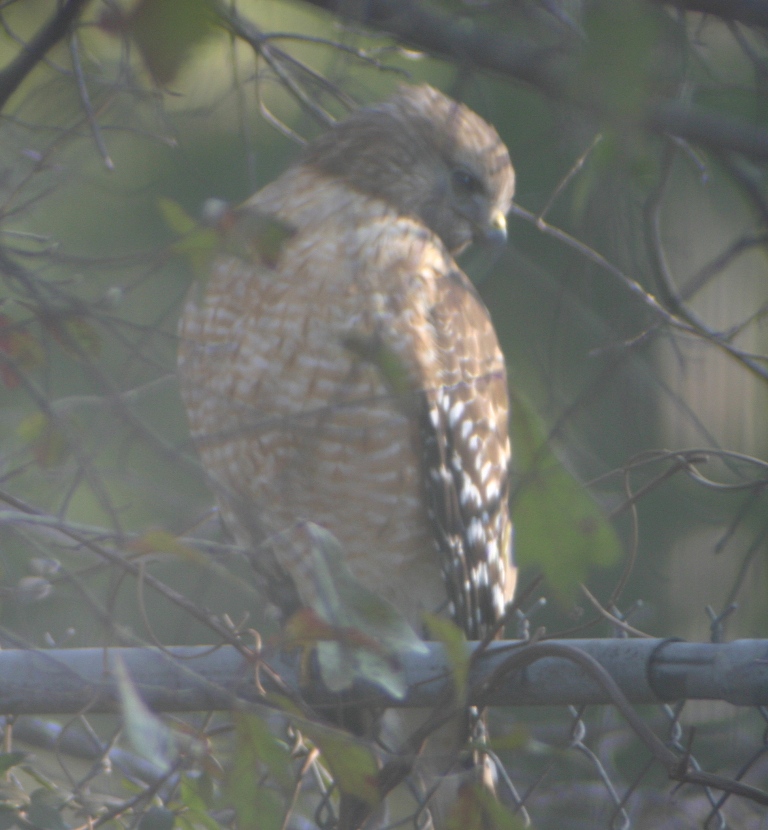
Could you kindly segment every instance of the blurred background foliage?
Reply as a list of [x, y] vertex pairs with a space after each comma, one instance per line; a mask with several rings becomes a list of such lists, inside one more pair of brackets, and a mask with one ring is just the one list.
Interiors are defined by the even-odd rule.
[[[201, 221], [207, 199], [240, 202], [287, 167], [305, 141], [354, 106], [383, 98], [402, 82], [430, 82], [462, 100], [495, 125], [509, 148], [519, 178], [508, 247], [502, 254], [471, 250], [462, 260], [492, 312], [506, 355], [519, 414], [515, 493], [523, 586], [543, 569], [548, 605], [530, 620], [554, 635], [600, 618], [577, 588], [581, 579], [607, 608], [652, 635], [709, 639], [711, 618], [738, 604], [727, 620], [727, 636], [765, 637], [768, 533], [768, 354], [767, 21], [739, 4], [662, 3], [649, 0], [448, 0], [427, 4], [343, 3], [333, 15], [316, 3], [281, 0], [109, 0], [74, 3], [5, 0], [0, 6], [0, 420], [0, 619], [4, 646], [212, 642], [209, 627], [103, 558], [105, 546], [214, 612], [273, 633], [242, 565], [226, 552], [205, 480], [191, 447], [174, 375], [176, 319], [194, 274], [187, 259], [174, 253], [179, 231], [162, 215], [164, 202]], [[22, 61], [48, 23], [69, 10], [72, 16], [54, 45], [25, 68]], [[584, 630], [581, 636], [604, 636], [613, 630], [605, 621]], [[697, 707], [695, 719], [715, 718], [722, 709]]]

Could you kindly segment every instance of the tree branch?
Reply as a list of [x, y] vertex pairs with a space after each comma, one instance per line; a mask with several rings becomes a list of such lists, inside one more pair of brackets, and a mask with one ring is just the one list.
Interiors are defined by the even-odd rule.
[[650, 0], [660, 5], [671, 6], [682, 10], [714, 15], [727, 21], [738, 22], [749, 25], [768, 26], [768, 2], [764, 0]]
[[0, 110], [4, 107], [10, 97], [39, 61], [43, 59], [47, 52], [67, 35], [76, 18], [89, 0], [66, 0], [57, 10], [29, 43], [23, 46], [20, 53], [0, 73]]
[[[470, 18], [440, 12], [415, 0], [369, 0], [365, 3], [350, 3], [343, 0], [304, 0], [343, 19], [388, 33], [399, 41], [452, 61], [495, 72], [533, 86], [550, 98], [578, 106], [597, 117], [610, 120], [613, 114], [587, 93], [579, 92], [579, 85], [573, 83], [573, 65], [583, 44], [574, 38], [570, 49], [567, 39], [560, 39], [556, 47], [538, 45], [534, 42], [496, 31]], [[718, 151], [734, 151], [754, 160], [768, 160], [768, 130], [726, 115], [708, 112], [673, 100], [651, 101], [647, 112], [639, 116], [639, 126], [655, 134], [670, 134]], [[713, 0], [689, 0], [671, 4], [702, 11], [711, 11], [729, 19], [768, 25], [768, 2], [728, 2]]]
[[460, 64], [465, 63], [513, 77], [555, 95], [562, 85], [557, 78], [557, 59], [567, 53], [561, 48], [542, 47], [531, 41], [496, 32], [470, 19], [444, 13], [415, 0], [370, 0], [364, 3], [350, 3], [343, 0], [305, 0], [310, 4], [323, 9], [340, 18], [371, 28], [386, 32], [398, 40], [435, 55], [444, 57]]

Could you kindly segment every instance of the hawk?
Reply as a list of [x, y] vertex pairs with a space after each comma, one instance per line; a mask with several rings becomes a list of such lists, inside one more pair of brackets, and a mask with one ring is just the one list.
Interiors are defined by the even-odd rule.
[[192, 434], [230, 530], [251, 552], [270, 599], [287, 615], [301, 605], [310, 586], [301, 545], [286, 545], [285, 531], [307, 519], [328, 529], [340, 542], [348, 568], [358, 582], [393, 603], [419, 631], [424, 612], [449, 614], [471, 639], [482, 637], [501, 617], [516, 585], [508, 501], [510, 451], [505, 363], [488, 310], [454, 257], [474, 240], [504, 240], [515, 177], [507, 150], [494, 128], [468, 108], [429, 86], [404, 86], [385, 102], [356, 111], [308, 145], [298, 162], [232, 212], [227, 245], [215, 261], [207, 285], [194, 289], [180, 320], [179, 376]]

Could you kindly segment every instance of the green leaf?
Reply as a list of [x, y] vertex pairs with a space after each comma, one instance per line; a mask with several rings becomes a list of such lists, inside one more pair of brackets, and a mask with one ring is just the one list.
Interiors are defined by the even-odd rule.
[[[303, 522], [280, 536], [279, 545], [287, 552], [280, 561], [294, 579], [304, 606], [312, 610], [326, 627], [316, 625], [319, 663], [323, 682], [331, 691], [340, 691], [350, 687], [358, 677], [375, 683], [400, 700], [407, 689], [404, 674], [400, 667], [399, 656], [405, 653], [425, 654], [428, 648], [396, 608], [357, 581], [347, 566], [342, 546], [329, 531], [311, 522]], [[295, 557], [295, 551], [307, 552], [308, 556]], [[305, 624], [301, 628], [305, 635], [308, 627], [304, 614]], [[296, 628], [288, 625], [289, 636]]]
[[311, 544], [313, 571], [318, 585], [322, 582], [322, 593], [318, 596], [319, 605], [315, 610], [330, 623], [339, 626], [351, 626], [371, 635], [386, 649], [394, 652], [404, 650], [425, 654], [427, 649], [423, 641], [414, 631], [398, 610], [393, 605], [365, 587], [354, 577], [348, 567], [342, 546], [330, 531], [312, 522], [304, 522], [301, 529], [308, 537]]
[[210, 0], [137, 0], [129, 12], [125, 13], [118, 7], [111, 8], [102, 15], [99, 22], [102, 29], [108, 32], [131, 38], [136, 45], [149, 72], [158, 84], [164, 85], [174, 79], [194, 48], [215, 31], [215, 18]]
[[263, 718], [256, 715], [242, 714], [238, 713], [235, 717], [235, 729], [238, 742], [238, 751], [247, 750], [255, 766], [263, 768], [281, 787], [290, 788], [293, 784], [293, 773], [290, 752], [286, 744], [274, 735]]
[[149, 710], [140, 697], [122, 661], [119, 658], [115, 660], [114, 667], [121, 703], [126, 734], [134, 750], [145, 759], [155, 764], [165, 773], [170, 771], [178, 755], [173, 734], [169, 728]]
[[138, 830], [172, 830], [175, 822], [175, 814], [166, 808], [155, 805], [152, 805], [142, 816], [138, 824]]
[[449, 619], [435, 615], [429, 614], [424, 617], [431, 639], [441, 642], [445, 649], [447, 661], [450, 667], [456, 693], [457, 703], [466, 701], [470, 660], [465, 633]]
[[369, 745], [346, 732], [317, 723], [304, 721], [299, 727], [302, 733], [311, 739], [321, 751], [323, 759], [340, 791], [356, 797], [372, 807], [377, 805], [381, 798], [378, 786], [378, 764], [374, 753]]
[[294, 228], [273, 215], [261, 212], [246, 204], [238, 208], [223, 212], [219, 218], [216, 226], [222, 236], [222, 252], [231, 254], [247, 261], [255, 260], [263, 262], [266, 266], [274, 268], [282, 252], [284, 244], [296, 233]]
[[366, 647], [350, 646], [346, 641], [345, 631], [338, 634], [338, 641], [327, 641], [318, 643], [317, 648], [318, 663], [322, 680], [327, 689], [333, 692], [340, 692], [350, 688], [357, 679], [363, 679], [379, 686], [395, 699], [402, 699], [407, 691], [407, 681], [397, 662]]
[[488, 787], [478, 781], [471, 786], [463, 786], [459, 791], [457, 799], [452, 805], [446, 823], [447, 830], [484, 830], [491, 827], [495, 830], [523, 830], [525, 823], [498, 800]]
[[187, 825], [197, 827], [201, 826], [208, 830], [221, 830], [221, 825], [209, 815], [206, 799], [200, 793], [201, 786], [200, 779], [193, 779], [188, 776], [182, 776], [180, 780], [180, 801], [184, 808], [183, 817]]
[[0, 804], [0, 830], [10, 830], [10, 828], [18, 828], [25, 825], [20, 821], [18, 808], [4, 804]]
[[12, 768], [22, 763], [27, 758], [27, 753], [19, 751], [13, 751], [15, 752], [0, 753], [0, 775], [3, 775]]
[[638, 119], [643, 113], [649, 99], [667, 84], [674, 81], [676, 66], [666, 40], [666, 32], [672, 28], [665, 16], [647, 4], [632, 0], [597, 0], [587, 6], [583, 21], [586, 37], [581, 55], [579, 71], [573, 78], [586, 100], [597, 100], [601, 108], [620, 121]]
[[[233, 766], [228, 778], [228, 795], [237, 814], [239, 827], [263, 830], [280, 830], [284, 826], [287, 798], [293, 787], [293, 775], [289, 750], [273, 735], [264, 721], [257, 716], [235, 713], [235, 729], [237, 740]], [[279, 785], [280, 790], [276, 790], [270, 783], [264, 780], [266, 775]]]
[[587, 491], [561, 464], [546, 442], [546, 429], [529, 402], [518, 391], [512, 394], [512, 437], [520, 486], [513, 505], [516, 558], [521, 566], [538, 566], [559, 598], [565, 601], [572, 597], [579, 583], [583, 582], [592, 566], [610, 567], [618, 560], [621, 548], [618, 538]]
[[166, 198], [159, 198], [158, 203], [158, 209], [165, 223], [179, 238], [171, 247], [172, 251], [188, 260], [197, 278], [203, 281], [209, 276], [210, 265], [220, 246], [220, 235], [216, 228], [202, 224], [189, 215], [178, 203]]
[[27, 810], [28, 821], [38, 830], [68, 830], [68, 826], [63, 820], [60, 813], [60, 809], [63, 803], [62, 797], [47, 789], [41, 788], [31, 793], [29, 806]]

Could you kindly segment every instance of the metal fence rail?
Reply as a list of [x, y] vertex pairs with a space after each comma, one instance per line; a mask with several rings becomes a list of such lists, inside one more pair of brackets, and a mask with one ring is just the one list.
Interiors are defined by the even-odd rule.
[[[569, 830], [591, 827], [628, 828], [699, 826], [713, 829], [762, 827], [768, 794], [762, 785], [768, 770], [768, 640], [740, 640], [729, 643], [687, 643], [673, 639], [620, 639], [503, 641], [484, 646], [467, 643], [469, 702], [500, 707], [517, 707], [518, 712], [497, 710], [501, 719], [522, 717], [538, 751], [519, 750], [496, 759], [505, 800], [526, 823], [530, 815], [538, 827], [559, 826], [564, 803], [568, 802]], [[91, 729], [82, 733], [78, 718], [64, 728], [16, 715], [118, 712], [122, 706], [118, 678], [124, 668], [146, 704], [159, 713], [227, 710], [236, 705], [262, 705], [275, 680], [317, 709], [348, 704], [437, 707], [451, 698], [452, 667], [442, 644], [430, 643], [426, 654], [402, 657], [408, 690], [403, 700], [394, 700], [373, 684], [361, 682], [341, 695], [327, 691], [291, 654], [269, 648], [250, 658], [231, 646], [203, 647], [18, 650], [0, 651], [0, 713], [12, 718], [16, 738], [79, 757], [106, 758], [133, 779], [155, 785], [166, 773], [138, 756], [97, 739]], [[713, 773], [705, 737], [696, 736], [680, 722], [687, 703], [694, 700], [728, 701], [745, 727], [729, 758], [719, 758]], [[630, 773], [616, 762], [628, 750], [643, 763]], [[630, 704], [657, 704], [640, 713]], [[713, 737], [727, 756], [722, 732]], [[551, 706], [544, 721], [534, 713]], [[657, 772], [677, 783], [664, 786]], [[592, 706], [613, 703], [612, 710]]]
[[[600, 680], [602, 668], [628, 702], [642, 704], [692, 700], [720, 700], [742, 706], [768, 706], [768, 640], [739, 640], [729, 643], [690, 643], [668, 639], [622, 639], [554, 640], [531, 644], [515, 641], [492, 642], [470, 666], [470, 702], [493, 706], [568, 705], [578, 706], [616, 702], [614, 693]], [[0, 651], [0, 712], [6, 714], [76, 713], [86, 707], [91, 712], [116, 712], [120, 702], [113, 667], [121, 660], [147, 705], [157, 711], [184, 711], [229, 709], [236, 699], [257, 703], [260, 698], [254, 679], [254, 665], [232, 646], [201, 647], [20, 650]], [[449, 689], [451, 669], [442, 644], [429, 643], [427, 655], [404, 655], [402, 661], [409, 691], [403, 700], [395, 700], [371, 683], [359, 683], [343, 696], [351, 703], [423, 707], [434, 705]], [[300, 682], [299, 662], [283, 652], [266, 650], [258, 657], [291, 688], [299, 689], [309, 705], [337, 705], [340, 697], [315, 682]], [[467, 643], [470, 654], [477, 651], [478, 643]]]

